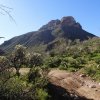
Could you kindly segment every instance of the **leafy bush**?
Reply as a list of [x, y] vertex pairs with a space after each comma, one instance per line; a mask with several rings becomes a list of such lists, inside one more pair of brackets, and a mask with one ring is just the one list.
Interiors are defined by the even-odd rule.
[[86, 58], [82, 57], [79, 57], [76, 59], [80, 65], [82, 64], [86, 64]]
[[59, 67], [60, 63], [61, 63], [61, 59], [59, 57], [55, 56], [56, 57], [50, 57], [46, 63], [47, 66], [51, 68]]
[[90, 76], [94, 79], [95, 79], [99, 81], [100, 81], [100, 65], [99, 67], [95, 66], [90, 66], [92, 67], [88, 67], [84, 68], [84, 73], [85, 73]]
[[97, 64], [100, 64], [100, 55], [97, 55], [97, 56], [93, 58]]
[[36, 78], [41, 76], [39, 72], [39, 69], [37, 68], [31, 68], [29, 73], [28, 74], [28, 78], [29, 82], [35, 82]]
[[0, 93], [3, 93], [1, 94], [0, 95], [0, 96], [2, 99], [0, 100], [4, 100], [3, 98], [5, 98], [5, 100], [16, 100], [20, 100], [24, 99], [23, 94], [24, 90], [28, 88], [26, 87], [28, 87], [26, 82], [23, 81], [16, 77], [12, 77], [14, 78], [9, 78], [11, 79], [7, 80], [7, 82], [6, 82], [0, 86]]
[[38, 89], [37, 92], [37, 96], [38, 100], [48, 100], [49, 97], [47, 91], [46, 91], [42, 89]]
[[30, 63], [29, 61], [31, 67], [34, 67], [43, 65], [43, 60], [42, 55], [38, 53], [34, 53], [31, 57], [30, 59]]
[[75, 59], [71, 57], [66, 57], [64, 58], [63, 58], [59, 67], [59, 69], [61, 69], [71, 71], [76, 71], [81, 68], [82, 68], [81, 63], [81, 61], [80, 63], [78, 59]]

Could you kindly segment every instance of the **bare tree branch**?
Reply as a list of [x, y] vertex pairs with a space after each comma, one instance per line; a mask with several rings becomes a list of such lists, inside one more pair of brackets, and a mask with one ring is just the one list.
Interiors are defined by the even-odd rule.
[[0, 38], [4, 38], [5, 37], [0, 37]]
[[0, 13], [3, 15], [7, 14], [11, 20], [15, 23], [16, 23], [16, 22], [10, 13], [12, 11], [10, 10], [14, 10], [13, 9], [6, 6], [0, 4], [0, 9], [1, 9]]
[[0, 6], [5, 8], [13, 10], [13, 9], [4, 5], [0, 4]]

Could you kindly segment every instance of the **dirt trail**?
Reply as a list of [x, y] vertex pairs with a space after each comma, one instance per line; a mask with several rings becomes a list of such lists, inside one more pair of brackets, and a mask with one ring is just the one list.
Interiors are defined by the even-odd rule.
[[100, 83], [95, 82], [89, 78], [84, 75], [76, 73], [69, 73], [65, 71], [59, 70], [55, 69], [57, 70], [52, 70], [48, 73], [48, 77], [49, 77], [51, 83], [57, 86], [59, 86], [65, 89], [70, 93], [73, 94], [73, 93], [79, 96], [84, 97], [85, 97], [90, 100], [100, 100]]

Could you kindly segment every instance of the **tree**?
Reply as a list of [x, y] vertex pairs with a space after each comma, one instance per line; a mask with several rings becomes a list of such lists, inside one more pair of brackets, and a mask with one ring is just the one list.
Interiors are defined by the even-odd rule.
[[31, 58], [30, 61], [31, 68], [32, 67], [41, 66], [43, 64], [43, 60], [41, 54], [37, 53], [34, 53]]
[[16, 75], [19, 76], [20, 75], [19, 71], [22, 65], [24, 65], [26, 62], [26, 47], [25, 47], [21, 45], [16, 45], [15, 49], [11, 56], [10, 57], [10, 65], [16, 69]]
[[0, 56], [0, 73], [7, 69], [8, 67], [8, 59], [4, 56]]

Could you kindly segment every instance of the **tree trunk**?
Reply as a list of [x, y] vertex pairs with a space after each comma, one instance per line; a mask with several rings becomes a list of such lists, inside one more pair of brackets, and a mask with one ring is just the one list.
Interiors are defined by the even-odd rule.
[[16, 70], [16, 75], [19, 77], [20, 76], [19, 69], [18, 67]]

